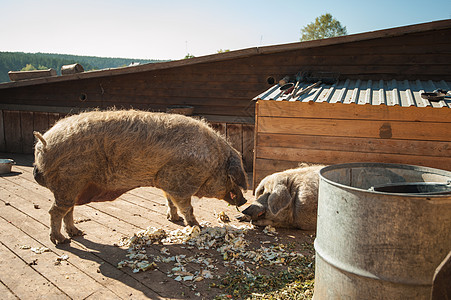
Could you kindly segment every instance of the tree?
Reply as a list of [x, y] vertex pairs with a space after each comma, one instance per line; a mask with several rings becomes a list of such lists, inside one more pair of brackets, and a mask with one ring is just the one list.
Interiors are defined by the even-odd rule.
[[340, 36], [347, 35], [346, 26], [342, 26], [341, 23], [330, 14], [326, 13], [316, 18], [315, 21], [305, 26], [301, 30], [301, 36], [300, 41], [305, 41], [312, 40], [321, 39]]
[[194, 58], [195, 56], [189, 53], [187, 53], [187, 55], [183, 58], [186, 59]]
[[25, 64], [27, 65], [20, 70], [21, 71], [29, 71], [36, 70], [36, 68], [31, 64]]

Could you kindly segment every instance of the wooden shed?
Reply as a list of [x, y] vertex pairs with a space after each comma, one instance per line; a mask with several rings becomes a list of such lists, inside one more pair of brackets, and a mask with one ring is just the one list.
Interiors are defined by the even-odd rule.
[[[277, 85], [256, 97], [256, 124], [254, 185], [269, 174], [296, 166], [301, 162], [327, 164], [358, 162], [377, 162], [411, 164], [451, 170], [451, 94], [441, 100], [431, 101], [422, 97], [423, 92], [440, 89], [451, 90], [451, 81], [413, 81], [353, 80], [345, 79], [332, 84], [320, 84], [300, 96], [285, 95]], [[298, 94], [312, 85], [304, 82], [299, 85]]]
[[33, 130], [44, 131], [63, 115], [96, 108], [105, 109], [110, 107], [143, 109], [154, 111], [165, 111], [171, 105], [186, 105], [194, 107], [193, 116], [206, 119], [227, 136], [235, 148], [242, 152], [247, 171], [253, 170], [255, 103], [252, 99], [272, 86], [285, 76], [303, 70], [332, 72], [339, 73], [341, 78], [352, 80], [444, 80], [451, 80], [450, 70], [451, 66], [451, 20], [438, 21], [321, 40], [245, 49], [183, 60], [85, 72], [75, 74], [32, 79], [0, 84], [0, 152], [32, 153], [33, 149]]

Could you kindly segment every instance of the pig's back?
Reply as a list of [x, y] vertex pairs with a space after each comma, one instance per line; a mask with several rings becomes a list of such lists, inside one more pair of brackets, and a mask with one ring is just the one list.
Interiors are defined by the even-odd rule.
[[58, 122], [43, 136], [47, 143], [45, 150], [41, 155], [36, 155], [36, 165], [45, 164], [47, 169], [54, 167], [69, 172], [96, 172], [100, 174], [120, 174], [122, 169], [126, 171], [131, 168], [138, 170], [146, 169], [145, 176], [150, 178], [163, 166], [170, 161], [185, 163], [189, 161], [196, 161], [200, 168], [216, 165], [221, 157], [221, 150], [224, 146], [224, 140], [220, 137], [204, 123], [184, 116], [159, 113], [150, 113], [138, 111], [110, 111], [108, 112], [88, 112], [66, 118]]

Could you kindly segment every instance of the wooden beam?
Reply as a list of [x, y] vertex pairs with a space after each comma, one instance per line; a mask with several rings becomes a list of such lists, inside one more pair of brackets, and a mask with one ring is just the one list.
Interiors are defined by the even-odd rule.
[[34, 114], [33, 123], [33, 131], [37, 131], [41, 133], [43, 133], [47, 131], [49, 127], [49, 122], [48, 113], [39, 112], [35, 112]]
[[0, 109], [0, 152], [5, 152], [6, 150], [5, 133], [4, 123], [3, 110]]
[[352, 137], [377, 138], [388, 139], [402, 139], [432, 141], [450, 141], [451, 137], [448, 130], [443, 130], [444, 123], [434, 122], [406, 122], [374, 120], [353, 120], [331, 119], [282, 118], [281, 117], [260, 117], [258, 125], [258, 133], [275, 133], [284, 134], [288, 132], [294, 132], [297, 134], [306, 135], [329, 136]]
[[441, 141], [430, 142], [430, 141], [383, 139], [368, 138], [348, 137], [324, 136], [319, 137], [314, 135], [284, 134], [258, 133], [258, 143], [259, 147], [292, 148], [303, 149], [319, 150], [342, 151], [348, 151], [351, 149], [358, 151], [369, 153], [390, 153], [404, 155], [414, 155], [444, 157], [451, 157], [451, 142]]
[[34, 140], [33, 129], [34, 131], [33, 120], [33, 112], [21, 111], [20, 114], [21, 129], [21, 133], [22, 143], [21, 142], [22, 149], [21, 153], [31, 153], [33, 152]]
[[243, 156], [243, 161], [245, 169], [248, 173], [253, 171], [254, 139], [254, 125], [244, 125], [242, 126], [243, 130], [242, 132], [243, 148], [242, 152]]
[[227, 131], [226, 129], [227, 134], [227, 138], [230, 143], [235, 149], [241, 153], [242, 153], [243, 149], [243, 140], [242, 125], [240, 124], [227, 124]]
[[451, 110], [446, 107], [441, 108], [425, 107], [407, 107], [380, 105], [361, 105], [353, 103], [349, 104], [335, 103], [298, 102], [262, 100], [258, 100], [259, 104], [257, 113], [259, 117], [312, 118], [337, 119], [368, 120], [402, 121], [427, 122], [436, 122], [451, 123]]
[[21, 136], [20, 111], [3, 111], [5, 138], [6, 152], [20, 153], [22, 150], [21, 140]]
[[332, 164], [356, 162], [383, 162], [388, 163], [411, 164], [432, 167], [451, 171], [451, 157], [424, 156], [420, 155], [384, 153], [366, 152], [359, 151], [358, 149], [346, 151], [317, 150], [313, 149], [285, 148], [271, 147], [259, 147], [259, 158], [270, 159], [276, 159], [286, 161], [326, 164]]

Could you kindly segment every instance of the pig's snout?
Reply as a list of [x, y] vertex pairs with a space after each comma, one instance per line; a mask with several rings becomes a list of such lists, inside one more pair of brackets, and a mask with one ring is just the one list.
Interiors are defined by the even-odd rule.
[[37, 167], [38, 166], [34, 166], [33, 173], [34, 178], [38, 184], [45, 187], [45, 179], [42, 173]]
[[230, 205], [239, 206], [244, 205], [247, 201], [244, 197], [240, 190], [238, 193], [230, 192], [225, 194], [224, 200], [228, 202]]
[[237, 206], [241, 206], [245, 204], [247, 201], [244, 197], [241, 197], [238, 202], [237, 205]]
[[264, 206], [253, 204], [252, 204], [244, 210], [241, 212], [244, 214], [250, 216], [252, 220], [255, 220], [260, 218], [265, 215], [266, 210]]

